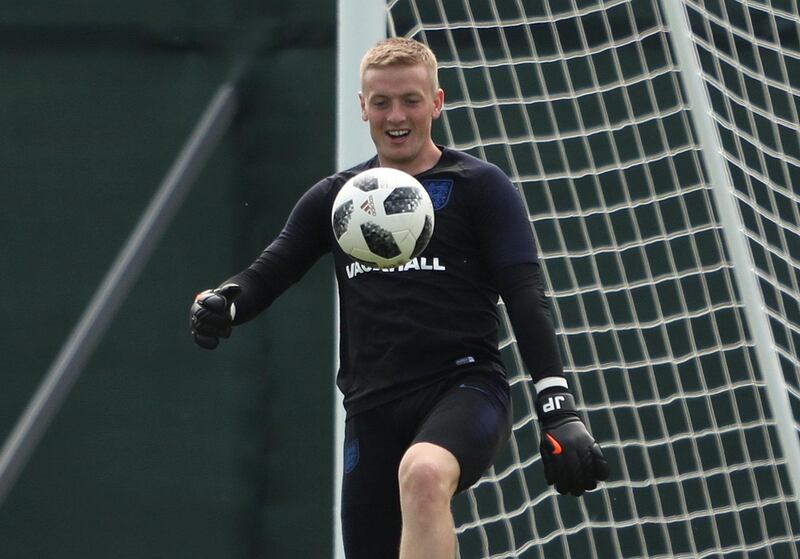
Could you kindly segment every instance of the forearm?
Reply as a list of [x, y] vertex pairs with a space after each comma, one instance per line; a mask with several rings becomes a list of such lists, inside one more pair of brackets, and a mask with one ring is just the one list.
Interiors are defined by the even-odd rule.
[[225, 280], [221, 285], [236, 284], [242, 289], [234, 304], [234, 315], [233, 324], [236, 325], [244, 323], [254, 318], [271, 304], [277, 295], [273, 294], [268, 284], [252, 269], [248, 268]]
[[567, 388], [567, 383], [563, 371], [563, 366], [548, 303], [545, 294], [538, 263], [530, 263], [503, 268], [496, 275], [495, 282], [506, 307], [523, 361], [530, 374], [538, 392], [554, 387]]
[[241, 292], [235, 302], [234, 325], [242, 324], [254, 318], [271, 305], [274, 300], [306, 273], [322, 254], [329, 250], [326, 234], [330, 229], [325, 202], [327, 190], [324, 180], [305, 193], [295, 206], [280, 234], [271, 242], [248, 268], [227, 279], [223, 284], [234, 283], [241, 287]]
[[536, 385], [536, 412], [541, 428], [540, 452], [547, 483], [555, 486], [559, 493], [579, 496], [596, 488], [598, 482], [609, 477], [609, 465], [600, 448], [581, 420], [574, 398], [567, 386], [553, 324], [545, 295], [538, 264], [525, 264], [501, 270], [503, 277], [497, 284], [507, 308], [523, 359]]
[[240, 285], [241, 291], [236, 300], [235, 305], [234, 325], [242, 324], [254, 318], [271, 305], [273, 301], [297, 280], [297, 274], [288, 273], [293, 267], [278, 256], [272, 248], [278, 243], [277, 241], [269, 247], [247, 268], [226, 280], [223, 285], [233, 283]]

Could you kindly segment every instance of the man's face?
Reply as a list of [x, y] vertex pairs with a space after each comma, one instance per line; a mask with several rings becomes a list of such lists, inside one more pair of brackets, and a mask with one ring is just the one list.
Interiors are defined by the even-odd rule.
[[362, 80], [362, 90], [359, 94], [363, 120], [369, 123], [371, 136], [377, 150], [381, 165], [400, 169], [413, 174], [426, 170], [438, 161], [439, 152], [431, 138], [432, 120], [438, 118], [442, 110], [444, 94], [441, 89], [434, 90], [432, 76], [423, 65], [367, 68]]

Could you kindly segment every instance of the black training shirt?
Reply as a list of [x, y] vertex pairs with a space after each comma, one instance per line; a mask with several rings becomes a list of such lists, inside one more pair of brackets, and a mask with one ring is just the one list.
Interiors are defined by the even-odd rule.
[[416, 176], [429, 192], [435, 209], [435, 228], [429, 244], [422, 254], [404, 266], [389, 270], [371, 269], [353, 261], [340, 250], [331, 228], [332, 203], [341, 186], [355, 174], [377, 165], [377, 157], [320, 181], [304, 194], [295, 207], [281, 233], [248, 269], [229, 280], [244, 284], [244, 293], [237, 303], [236, 324], [252, 318], [307, 271], [320, 256], [330, 251], [333, 255], [340, 300], [340, 368], [337, 380], [348, 413], [356, 413], [383, 403], [466, 368], [478, 366], [504, 372], [498, 348], [498, 291], [492, 279], [505, 267], [538, 262], [529, 220], [518, 192], [499, 168], [466, 154], [442, 147], [442, 157], [433, 168]]

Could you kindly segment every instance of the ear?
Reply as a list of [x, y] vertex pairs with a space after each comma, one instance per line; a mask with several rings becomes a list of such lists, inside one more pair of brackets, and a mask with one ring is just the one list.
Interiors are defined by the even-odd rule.
[[367, 122], [368, 120], [368, 116], [366, 110], [366, 101], [362, 91], [358, 91], [358, 95], [361, 111], [361, 115], [362, 121]]
[[444, 99], [444, 90], [440, 88], [435, 92], [434, 101], [433, 119], [438, 119], [440, 116], [443, 109]]

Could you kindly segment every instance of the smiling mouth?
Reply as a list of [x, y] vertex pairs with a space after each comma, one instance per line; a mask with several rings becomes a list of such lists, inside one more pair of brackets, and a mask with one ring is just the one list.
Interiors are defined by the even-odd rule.
[[401, 139], [406, 137], [410, 134], [410, 130], [389, 130], [391, 131], [387, 131], [387, 134], [390, 138], [395, 139]]

